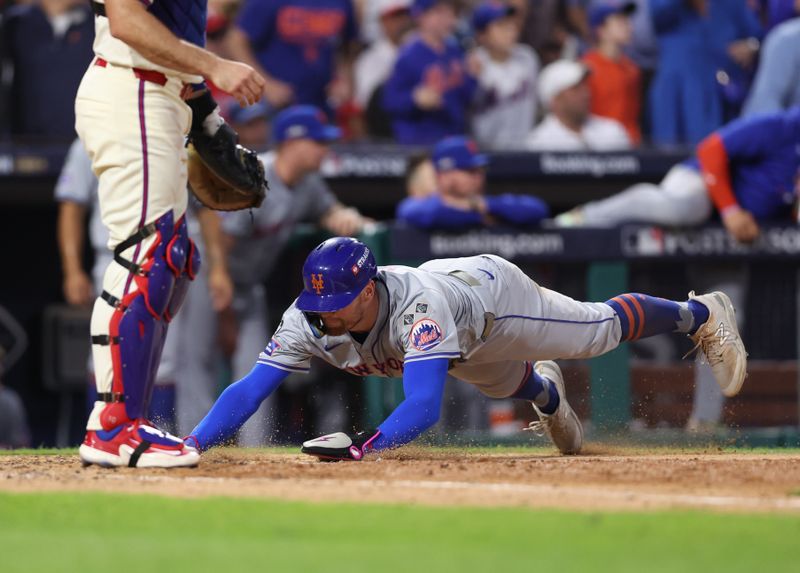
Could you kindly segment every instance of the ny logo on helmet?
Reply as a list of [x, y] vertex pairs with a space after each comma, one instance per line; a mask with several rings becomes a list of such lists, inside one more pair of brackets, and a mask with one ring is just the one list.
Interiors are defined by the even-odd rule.
[[312, 272], [311, 277], [312, 287], [315, 291], [317, 295], [321, 294], [324, 287], [324, 282], [322, 274], [313, 274]]

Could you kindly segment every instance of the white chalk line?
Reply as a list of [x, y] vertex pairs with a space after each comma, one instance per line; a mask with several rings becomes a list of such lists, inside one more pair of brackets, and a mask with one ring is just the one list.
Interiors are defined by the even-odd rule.
[[[523, 484], [499, 482], [477, 482], [422, 480], [392, 480], [378, 479], [370, 480], [274, 478], [246, 478], [248, 483], [306, 485], [317, 489], [321, 486], [337, 487], [344, 483], [353, 487], [373, 488], [377, 487], [430, 490], [528, 494], [533, 497], [557, 495], [562, 498], [591, 498], [600, 502], [618, 501], [627, 504], [638, 502], [663, 506], [677, 505], [695, 507], [736, 508], [748, 508], [766, 510], [800, 510], [800, 498], [786, 497], [757, 497], [624, 491], [593, 486], [582, 486], [547, 484]], [[200, 483], [233, 484], [238, 478], [200, 476], [169, 476], [141, 475], [133, 479], [147, 482]], [[131, 475], [105, 475], [109, 479], [127, 480]]]

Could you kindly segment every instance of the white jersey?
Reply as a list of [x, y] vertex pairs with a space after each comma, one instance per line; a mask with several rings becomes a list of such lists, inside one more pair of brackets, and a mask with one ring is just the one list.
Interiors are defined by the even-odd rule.
[[590, 115], [579, 134], [568, 128], [552, 114], [548, 114], [544, 120], [531, 132], [526, 141], [526, 148], [533, 151], [607, 151], [626, 150], [631, 147], [631, 141], [624, 127], [618, 121], [608, 118]]
[[479, 145], [491, 149], [522, 149], [525, 145], [525, 140], [535, 123], [537, 108], [536, 82], [540, 66], [538, 57], [530, 47], [521, 44], [514, 47], [508, 60], [504, 62], [494, 61], [483, 48], [476, 49], [476, 53], [481, 63], [481, 72], [479, 77], [472, 120], [473, 133]]
[[311, 357], [317, 357], [338, 368], [359, 376], [401, 377], [405, 364], [441, 358], [449, 360], [451, 375], [476, 386], [488, 396], [509, 397], [524, 379], [527, 360], [590, 357], [606, 352], [619, 344], [621, 328], [612, 308], [604, 303], [582, 303], [539, 286], [514, 265], [493, 254], [474, 257], [432, 260], [416, 268], [400, 266], [379, 267], [376, 277], [379, 311], [375, 325], [362, 344], [350, 334], [316, 337], [303, 313], [293, 303], [285, 313], [279, 327], [258, 359], [258, 363], [293, 372], [309, 372]]
[[[107, 17], [95, 17], [95, 38], [93, 46], [95, 54], [109, 63], [116, 66], [160, 71], [168, 76], [175, 77], [184, 83], [198, 83], [203, 81], [202, 76], [180, 72], [151, 62], [127, 44], [111, 35], [109, 21]], [[143, 4], [148, 5], [153, 1], [144, 0]], [[95, 0], [104, 5], [106, 0]]]

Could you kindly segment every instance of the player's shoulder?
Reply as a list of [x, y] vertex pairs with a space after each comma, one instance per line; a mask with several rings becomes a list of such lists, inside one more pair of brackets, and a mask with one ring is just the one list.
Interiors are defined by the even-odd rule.
[[283, 315], [279, 326], [276, 330], [276, 334], [281, 333], [290, 333], [296, 338], [301, 338], [313, 340], [315, 337], [306, 316], [296, 307], [296, 298], [287, 308]]
[[442, 294], [439, 282], [440, 278], [430, 270], [425, 268], [417, 268], [399, 265], [391, 265], [383, 267], [379, 267], [378, 276], [386, 285], [391, 297], [395, 299], [394, 303], [400, 310], [421, 296], [438, 299]]

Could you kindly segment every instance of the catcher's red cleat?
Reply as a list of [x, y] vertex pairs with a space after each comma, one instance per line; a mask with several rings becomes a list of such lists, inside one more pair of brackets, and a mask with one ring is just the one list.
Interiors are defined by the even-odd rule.
[[119, 426], [109, 431], [99, 430], [89, 430], [79, 450], [80, 457], [84, 465], [95, 464], [106, 467], [155, 467], [164, 468], [197, 466], [200, 456], [196, 449], [184, 445], [181, 439], [156, 428], [145, 420], [136, 420]]

